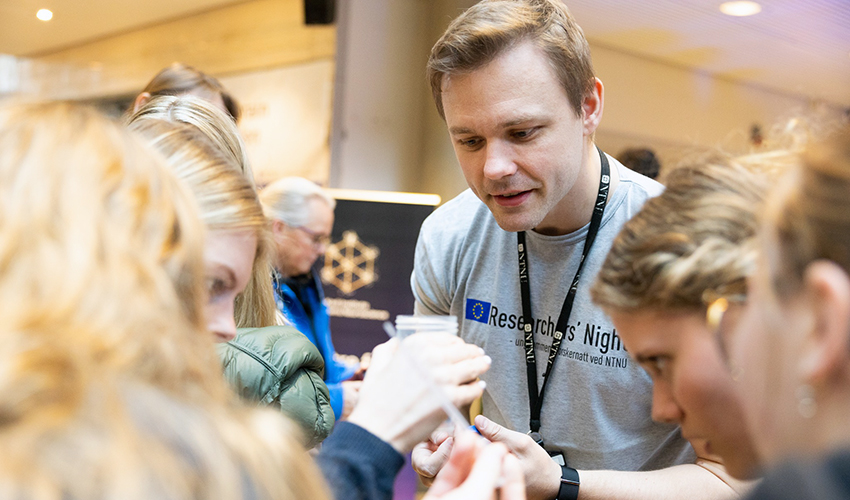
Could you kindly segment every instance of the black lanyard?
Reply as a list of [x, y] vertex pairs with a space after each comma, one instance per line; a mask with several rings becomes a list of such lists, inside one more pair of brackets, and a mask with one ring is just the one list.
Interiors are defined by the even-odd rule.
[[597, 147], [601, 162], [601, 173], [598, 193], [579, 265], [563, 304], [556, 326], [552, 345], [549, 351], [546, 370], [543, 375], [543, 384], [538, 393], [536, 360], [534, 351], [533, 324], [529, 286], [529, 273], [526, 249], [525, 232], [517, 232], [519, 271], [525, 338], [526, 359], [530, 409], [530, 436], [543, 447], [543, 441], [539, 431], [541, 423], [540, 419], [544, 393], [548, 379], [561, 345], [573, 305], [582, 269], [599, 230], [608, 196], [610, 180], [609, 163], [604, 153]]

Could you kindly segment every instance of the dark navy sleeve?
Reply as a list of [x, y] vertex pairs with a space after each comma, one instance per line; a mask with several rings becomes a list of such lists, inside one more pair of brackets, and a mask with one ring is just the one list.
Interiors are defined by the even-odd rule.
[[843, 449], [828, 456], [815, 459], [796, 459], [783, 463], [768, 473], [755, 489], [749, 495], [746, 500], [847, 500], [850, 496], [850, 450]]
[[333, 432], [323, 443], [316, 460], [336, 500], [391, 500], [393, 496], [393, 485], [396, 476], [404, 464], [404, 457], [391, 446], [357, 425], [344, 421], [336, 424]]

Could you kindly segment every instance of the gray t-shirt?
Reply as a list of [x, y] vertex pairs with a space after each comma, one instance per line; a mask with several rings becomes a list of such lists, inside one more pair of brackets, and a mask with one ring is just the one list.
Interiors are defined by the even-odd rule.
[[[609, 318], [591, 302], [589, 290], [613, 240], [625, 222], [640, 210], [646, 200], [661, 193], [662, 185], [630, 170], [609, 156], [610, 167], [619, 169], [620, 183], [609, 199], [598, 234], [583, 271], [568, 326], [545, 391], [540, 430], [548, 449], [562, 451], [571, 467], [582, 469], [651, 470], [694, 461], [695, 454], [676, 426], [651, 422], [651, 379], [628, 355]], [[523, 336], [519, 320], [522, 316], [516, 234], [501, 229], [486, 206], [469, 189], [435, 211], [422, 225], [416, 250], [414, 271], [411, 279], [417, 314], [449, 314], [458, 316], [461, 338], [482, 347], [493, 360], [491, 368], [482, 378], [488, 384], [482, 399], [484, 416], [520, 433], [529, 431], [529, 408]], [[547, 236], [527, 231], [528, 260], [538, 384], [540, 388], [557, 319], [583, 250], [589, 225], [563, 236]]]

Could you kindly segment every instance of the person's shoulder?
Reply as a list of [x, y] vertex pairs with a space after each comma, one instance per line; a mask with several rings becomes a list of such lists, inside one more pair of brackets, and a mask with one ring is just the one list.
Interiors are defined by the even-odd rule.
[[462, 233], [474, 224], [475, 219], [489, 214], [489, 210], [469, 188], [439, 207], [423, 221], [423, 231], [433, 231], [442, 233], [453, 232]]
[[768, 472], [758, 486], [753, 490], [748, 498], [752, 500], [784, 499], [807, 500], [834, 500], [850, 498], [850, 484], [847, 480], [850, 475], [850, 450], [843, 449], [823, 457], [802, 459], [798, 458], [784, 462]]
[[236, 338], [228, 343], [224, 344], [224, 348], [233, 351], [236, 356], [242, 358], [243, 363], [252, 361], [257, 365], [256, 369], [273, 371], [279, 377], [285, 378], [296, 369], [303, 368], [319, 371], [323, 371], [324, 363], [321, 355], [316, 347], [307, 337], [292, 326], [281, 325], [258, 328], [240, 329]]
[[664, 186], [655, 180], [629, 169], [623, 165], [617, 160], [609, 156], [612, 163], [617, 166], [620, 177], [620, 182], [633, 186], [642, 192], [646, 192], [649, 197], [657, 196], [664, 190]]
[[326, 437], [332, 429], [334, 420], [327, 387], [323, 381], [324, 362], [318, 350], [302, 333], [290, 326], [268, 326], [270, 327], [239, 329], [236, 339], [218, 346], [218, 351], [222, 361], [224, 377], [237, 394], [244, 400], [266, 405], [276, 405], [304, 429], [304, 446], [312, 447]]
[[425, 219], [425, 223], [436, 228], [444, 226], [446, 222], [458, 223], [459, 222], [469, 224], [475, 217], [478, 212], [482, 210], [488, 211], [487, 208], [470, 189], [466, 189], [461, 193], [438, 207], [434, 212]]

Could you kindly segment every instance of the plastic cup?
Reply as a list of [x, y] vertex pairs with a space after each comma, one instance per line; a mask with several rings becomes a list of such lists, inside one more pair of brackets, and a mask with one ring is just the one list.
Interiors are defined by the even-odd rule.
[[396, 317], [395, 324], [398, 338], [402, 339], [414, 333], [433, 332], [447, 333], [453, 335], [457, 335], [458, 331], [458, 324], [456, 316], [422, 316], [400, 315]]

